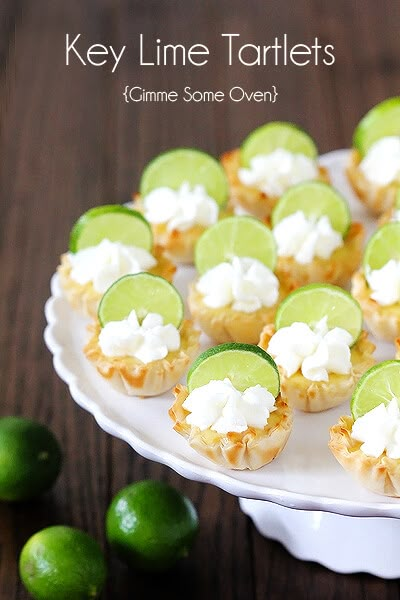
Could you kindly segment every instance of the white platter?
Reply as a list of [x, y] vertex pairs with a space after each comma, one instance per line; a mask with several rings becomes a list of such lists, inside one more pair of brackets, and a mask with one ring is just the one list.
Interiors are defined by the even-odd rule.
[[[329, 427], [336, 422], [341, 414], [349, 414], [349, 406], [345, 405], [319, 414], [296, 413], [293, 430], [285, 450], [274, 462], [254, 472], [226, 470], [218, 467], [192, 450], [183, 438], [173, 431], [167, 411], [173, 399], [170, 392], [160, 397], [147, 399], [131, 398], [116, 390], [98, 375], [95, 369], [84, 357], [82, 349], [87, 337], [86, 326], [88, 321], [71, 310], [61, 291], [56, 274], [51, 281], [51, 298], [46, 302], [45, 312], [48, 325], [45, 331], [45, 341], [53, 355], [54, 367], [59, 376], [66, 382], [75, 401], [94, 416], [101, 428], [131, 445], [133, 449], [147, 458], [167, 465], [186, 478], [213, 484], [241, 498], [267, 501], [277, 508], [282, 507], [311, 511], [310, 517], [323, 511], [349, 517], [380, 517], [400, 518], [400, 500], [381, 497], [362, 488], [340, 467], [328, 449]], [[260, 513], [260, 503], [241, 502], [242, 508], [253, 517], [262, 533], [284, 542], [295, 555], [319, 561], [339, 571], [365, 570], [388, 577], [400, 576], [400, 566], [394, 570], [375, 569], [366, 564], [367, 559], [360, 565], [349, 564], [341, 566], [320, 556], [320, 548], [317, 556], [303, 548], [291, 547], [292, 542], [258, 522], [255, 513]], [[333, 183], [348, 199], [354, 220], [362, 220], [369, 234], [377, 225], [368, 216], [350, 189], [343, 172], [347, 151], [341, 150], [324, 155], [320, 162], [329, 169]], [[175, 283], [183, 294], [188, 283], [194, 276], [194, 269], [190, 267], [179, 268]], [[376, 354], [377, 360], [394, 358], [394, 345], [379, 343]], [[202, 339], [203, 348], [211, 344], [205, 335]], [[354, 523], [360, 519], [345, 519]], [[317, 531], [314, 519], [312, 527]]]

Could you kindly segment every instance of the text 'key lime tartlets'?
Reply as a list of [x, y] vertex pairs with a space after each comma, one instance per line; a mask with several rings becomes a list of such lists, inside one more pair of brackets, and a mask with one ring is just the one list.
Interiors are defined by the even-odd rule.
[[314, 282], [324, 282], [345, 286], [361, 262], [364, 229], [361, 223], [352, 223], [348, 203], [333, 187], [321, 182], [305, 182], [289, 189], [278, 202], [271, 215], [271, 224], [277, 247], [278, 258], [276, 270], [279, 279], [291, 289]]
[[199, 150], [190, 148], [177, 148], [163, 153], [156, 157], [145, 167], [140, 181], [139, 194], [135, 195], [135, 205], [145, 216], [151, 224], [156, 244], [160, 245], [173, 260], [180, 263], [192, 263], [195, 243], [204, 230], [218, 221], [226, 205], [228, 198], [228, 183], [223, 169], [217, 160], [208, 154]]
[[161, 394], [177, 383], [188, 367], [198, 349], [199, 332], [194, 329], [190, 321], [183, 319], [183, 302], [177, 290], [163, 278], [147, 273], [141, 273], [134, 275], [128, 275], [115, 282], [103, 295], [98, 312], [98, 320], [91, 328], [91, 338], [83, 350], [86, 356], [96, 367], [100, 375], [119, 386], [121, 381], [128, 395], [149, 396]]
[[347, 176], [355, 192], [368, 209], [375, 214], [380, 214], [394, 207], [396, 192], [400, 184], [400, 96], [387, 99], [372, 108], [360, 121], [353, 135], [353, 147], [347, 167]]
[[396, 338], [400, 336], [400, 222], [392, 222], [384, 225], [373, 234], [368, 243], [365, 250], [362, 268], [353, 275], [352, 282], [352, 293], [361, 305], [366, 323], [371, 331], [377, 338], [394, 342]]
[[349, 399], [361, 375], [375, 362], [373, 357], [374, 345], [368, 340], [366, 332], [362, 331], [362, 314], [360, 306], [348, 293], [338, 287], [327, 284], [310, 284], [291, 293], [279, 306], [276, 314], [275, 325], [266, 326], [261, 335], [259, 345], [267, 351], [275, 360], [279, 368], [281, 379], [281, 394], [292, 406], [307, 412], [317, 412], [334, 407]]
[[90, 316], [96, 316], [99, 303], [102, 295], [111, 284], [124, 275], [146, 271], [163, 277], [171, 281], [176, 269], [169, 259], [165, 257], [161, 248], [153, 246], [152, 228], [140, 213], [120, 205], [104, 205], [90, 209], [80, 217], [71, 230], [69, 248], [69, 252], [62, 255], [58, 271], [60, 281], [67, 299], [74, 308]]
[[292, 422], [292, 411], [280, 394], [279, 373], [274, 361], [264, 350], [252, 345], [231, 343], [218, 346], [203, 352], [192, 366], [189, 372], [186, 386], [179, 385], [174, 389], [175, 401], [169, 411], [175, 430], [186, 438], [191, 447], [217, 464], [232, 469], [257, 469], [271, 462], [283, 449], [291, 432]]
[[331, 427], [329, 447], [339, 463], [363, 485], [375, 492], [389, 496], [400, 496], [400, 361], [392, 360], [378, 364], [367, 371], [360, 380], [354, 392], [351, 402], [351, 416], [342, 416], [337, 424]]
[[189, 286], [188, 304], [193, 318], [210, 337], [219, 342], [232, 341], [257, 344], [261, 330], [265, 324], [273, 322], [276, 308], [279, 302], [287, 293], [273, 272], [276, 262], [276, 249], [271, 230], [260, 221], [250, 216], [235, 216], [225, 218], [206, 231], [197, 242], [195, 253], [195, 264], [200, 277]]
[[241, 148], [223, 154], [221, 160], [228, 177], [230, 188], [230, 200], [233, 207], [241, 208], [260, 218], [267, 218], [278, 200], [288, 188], [301, 182], [316, 179], [324, 181], [329, 181], [327, 170], [317, 164], [318, 151], [312, 138], [303, 130], [294, 124], [287, 122], [270, 122], [258, 128], [249, 134], [242, 144]]

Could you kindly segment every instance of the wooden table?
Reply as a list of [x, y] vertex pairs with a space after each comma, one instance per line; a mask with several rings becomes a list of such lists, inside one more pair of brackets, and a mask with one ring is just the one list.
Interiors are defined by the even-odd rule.
[[[50, 355], [43, 344], [43, 305], [49, 293], [49, 280], [66, 245], [71, 224], [84, 210], [97, 204], [128, 201], [145, 163], [155, 154], [172, 146], [197, 146], [215, 154], [239, 144], [248, 131], [271, 118], [298, 121], [316, 138], [321, 152], [350, 145], [353, 128], [362, 114], [373, 104], [400, 91], [399, 44], [400, 4], [391, 0], [319, 0], [275, 1], [93, 0], [62, 2], [55, 0], [2, 0], [0, 6], [1, 211], [0, 224], [1, 287], [0, 298], [0, 363], [1, 415], [15, 414], [31, 416], [49, 425], [59, 438], [65, 453], [65, 466], [54, 490], [40, 501], [18, 505], [0, 504], [0, 599], [27, 598], [17, 575], [17, 556], [29, 535], [47, 525], [65, 523], [86, 529], [103, 544], [111, 567], [105, 598], [184, 597], [250, 600], [268, 598], [324, 599], [399, 598], [398, 581], [385, 581], [366, 575], [339, 576], [318, 565], [295, 560], [280, 544], [262, 538], [239, 509], [237, 499], [215, 488], [186, 481], [165, 467], [144, 460], [126, 445], [102, 432], [92, 418], [72, 402], [66, 387], [54, 373]], [[104, 537], [103, 516], [113, 494], [128, 483], [148, 477], [167, 480], [189, 496], [198, 508], [202, 528], [192, 555], [171, 573], [156, 577], [129, 572], [108, 552]], [[244, 43], [269, 43], [286, 32], [293, 42], [312, 42], [315, 36], [335, 46], [336, 61], [334, 67], [263, 67], [227, 66], [221, 32], [239, 32]], [[195, 89], [228, 91], [235, 84], [249, 91], [277, 87], [279, 96], [275, 104], [250, 102], [194, 103], [126, 103], [122, 94], [125, 85], [137, 85], [147, 89], [181, 89], [186, 85]], [[204, 43], [210, 47], [210, 63], [204, 67], [140, 67], [137, 62], [138, 36], [141, 31], [148, 42], [159, 36], [164, 42]], [[81, 34], [85, 44], [129, 45], [129, 53], [115, 70], [65, 63], [65, 33]]]

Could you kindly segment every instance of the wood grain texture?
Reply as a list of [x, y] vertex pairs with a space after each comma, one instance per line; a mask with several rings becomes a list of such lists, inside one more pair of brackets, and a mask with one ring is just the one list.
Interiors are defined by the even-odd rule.
[[[17, 555], [29, 535], [47, 525], [62, 523], [82, 527], [98, 539], [107, 552], [111, 572], [103, 597], [111, 600], [148, 597], [239, 600], [288, 599], [399, 599], [399, 582], [381, 580], [365, 575], [339, 576], [316, 564], [297, 561], [279, 544], [261, 537], [238, 507], [237, 499], [215, 488], [185, 480], [168, 469], [140, 458], [125, 444], [103, 433], [91, 417], [73, 403], [64, 384], [56, 376], [42, 338], [44, 324], [43, 305], [49, 293], [49, 280], [66, 245], [72, 222], [87, 208], [103, 202], [125, 202], [136, 187], [142, 167], [154, 154], [175, 145], [196, 146], [217, 154], [238, 144], [250, 130], [269, 119], [291, 119], [303, 125], [315, 138], [322, 152], [349, 145], [353, 129], [361, 114], [374, 103], [400, 90], [399, 46], [400, 4], [391, 0], [335, 0], [261, 1], [129, 0], [88, 0], [81, 2], [2, 0], [0, 7], [0, 254], [1, 276], [0, 309], [0, 388], [2, 392], [0, 415], [23, 414], [47, 423], [57, 435], [66, 453], [63, 472], [53, 491], [40, 501], [13, 506], [0, 503], [0, 600], [27, 599], [17, 574]], [[104, 514], [113, 495], [129, 482], [149, 477], [167, 480], [188, 495], [198, 507], [202, 530], [191, 556], [170, 573], [156, 577], [129, 572], [107, 551], [104, 535]], [[117, 46], [128, 43], [141, 32], [153, 39], [159, 35], [164, 41], [203, 42], [210, 46], [214, 59], [205, 68], [140, 68], [135, 60], [125, 59], [117, 71], [64, 65], [64, 33], [81, 32], [89, 43], [103, 42]], [[220, 32], [240, 32], [244, 42], [259, 43], [286, 32], [296, 43], [318, 37], [335, 45], [336, 62], [333, 67], [296, 68], [228, 67], [214, 58], [221, 50]], [[185, 84], [198, 89], [227, 89], [238, 84], [249, 90], [277, 86], [280, 94], [276, 105], [251, 103], [191, 104], [125, 104], [121, 91], [126, 83], [150, 89], [181, 89]]]

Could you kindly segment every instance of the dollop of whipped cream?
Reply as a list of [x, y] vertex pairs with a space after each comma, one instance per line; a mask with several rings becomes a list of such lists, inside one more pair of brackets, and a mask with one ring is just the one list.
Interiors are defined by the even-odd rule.
[[276, 410], [274, 396], [265, 388], [258, 384], [248, 388], [243, 392], [238, 391], [228, 378], [221, 380], [213, 380], [205, 385], [195, 389], [190, 393], [182, 405], [190, 413], [186, 418], [186, 422], [203, 430], [210, 428], [214, 431], [223, 434], [230, 432], [243, 432], [249, 427], [264, 428], [272, 411]]
[[110, 321], [102, 329], [99, 335], [99, 345], [103, 354], [110, 357], [120, 357], [127, 356], [136, 358], [145, 364], [165, 358], [170, 351], [178, 350], [180, 346], [180, 334], [177, 328], [171, 324], [164, 325], [162, 316], [156, 313], [148, 313], [140, 325], [135, 310], [132, 310], [128, 317], [120, 321]]
[[206, 189], [201, 185], [190, 186], [189, 182], [183, 182], [178, 190], [174, 190], [168, 187], [160, 187], [153, 190], [143, 198], [145, 216], [148, 221], [154, 224], [166, 224], [167, 230], [170, 231], [174, 230], [185, 231], [196, 225], [201, 225], [207, 228], [218, 221], [219, 208], [217, 202], [207, 194]]
[[290, 187], [299, 183], [317, 178], [318, 174], [318, 169], [316, 161], [300, 153], [292, 153], [282, 148], [278, 148], [268, 154], [263, 154], [257, 155], [250, 159], [250, 168], [240, 168], [238, 171], [238, 178], [244, 185], [253, 186], [270, 196], [280, 196]]
[[301, 322], [296, 322], [287, 327], [280, 328], [272, 337], [267, 349], [278, 365], [283, 368], [288, 378], [300, 369], [303, 376], [307, 379], [313, 381], [329, 381], [329, 372], [343, 375], [351, 373], [351, 360], [350, 345], [353, 341], [351, 336], [344, 328], [336, 327], [329, 331], [326, 315], [312, 328]]
[[234, 256], [230, 262], [223, 262], [208, 270], [199, 280], [196, 285], [197, 290], [203, 295], [203, 301], [209, 308], [218, 308], [231, 305], [233, 310], [249, 313], [254, 312], [263, 306], [272, 306], [277, 302], [279, 294], [279, 281], [270, 269], [256, 259], [248, 257], [240, 257]]
[[333, 229], [330, 222], [329, 217], [324, 215], [318, 218], [312, 217], [308, 217], [300, 210], [284, 218], [274, 227], [273, 233], [277, 246], [278, 256], [293, 257], [300, 264], [309, 264], [316, 257], [324, 259], [328, 259], [337, 248], [343, 246], [343, 239], [340, 233]]
[[94, 289], [100, 293], [104, 293], [116, 280], [125, 275], [149, 270], [157, 264], [156, 259], [148, 252], [141, 248], [125, 245], [119, 242], [112, 242], [107, 239], [103, 239], [98, 245], [79, 250], [78, 252], [69, 254], [69, 258], [72, 268], [69, 276], [75, 281], [81, 285], [92, 282]]
[[400, 183], [400, 136], [387, 136], [378, 140], [371, 146], [360, 164], [360, 169], [368, 180], [373, 183], [382, 186], [395, 182]]
[[390, 259], [382, 268], [375, 270], [366, 270], [366, 279], [372, 291], [370, 297], [382, 306], [388, 306], [400, 302], [400, 261], [395, 259]]
[[385, 451], [389, 458], [400, 459], [400, 412], [398, 399], [394, 397], [387, 406], [382, 403], [354, 421], [351, 434], [355, 440], [363, 442], [360, 449], [367, 455], [377, 458]]

